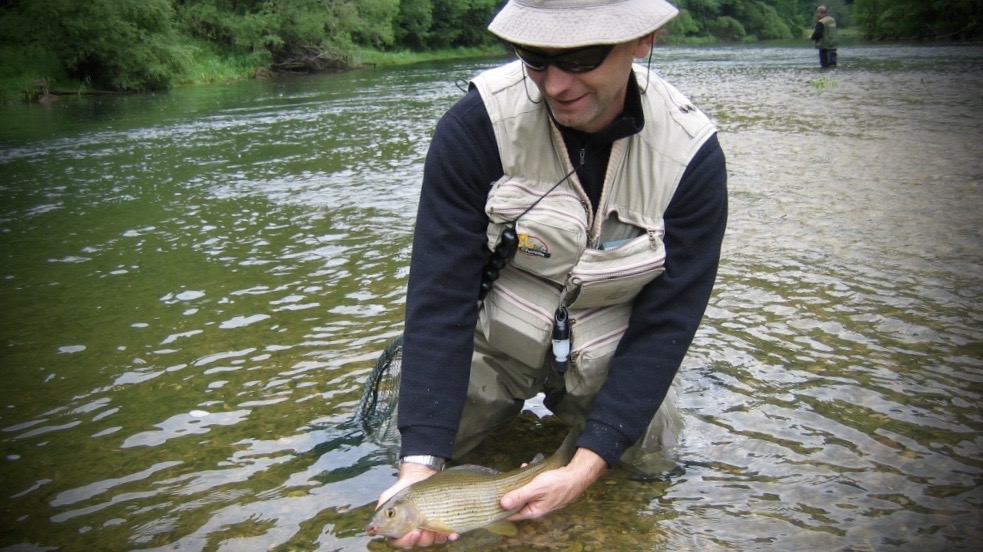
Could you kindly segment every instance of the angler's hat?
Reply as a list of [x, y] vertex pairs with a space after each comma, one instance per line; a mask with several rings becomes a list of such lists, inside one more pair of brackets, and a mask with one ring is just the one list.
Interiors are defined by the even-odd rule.
[[664, 0], [509, 0], [488, 27], [491, 32], [508, 42], [520, 45], [547, 48], [570, 48], [601, 44], [619, 44], [644, 36], [661, 27], [678, 14], [678, 9]]

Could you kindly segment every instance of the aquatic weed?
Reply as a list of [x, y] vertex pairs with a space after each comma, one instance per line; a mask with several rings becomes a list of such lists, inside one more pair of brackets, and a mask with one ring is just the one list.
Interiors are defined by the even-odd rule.
[[830, 88], [838, 86], [838, 81], [834, 79], [827, 75], [822, 77], [818, 79], [812, 80], [810, 83], [811, 86], [818, 89]]

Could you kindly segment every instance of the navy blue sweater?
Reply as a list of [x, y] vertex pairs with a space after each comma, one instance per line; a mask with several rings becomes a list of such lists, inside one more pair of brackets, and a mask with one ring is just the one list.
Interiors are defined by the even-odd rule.
[[[450, 458], [466, 396], [478, 309], [477, 299], [482, 269], [487, 257], [485, 204], [490, 186], [504, 174], [490, 119], [477, 91], [472, 89], [439, 120], [427, 157], [415, 231], [407, 297], [398, 423], [402, 439], [401, 455], [429, 454]], [[620, 342], [607, 379], [597, 397], [578, 445], [596, 452], [611, 466], [642, 434], [667, 393], [705, 311], [715, 279], [727, 214], [726, 170], [724, 156], [715, 135], [708, 140], [688, 166], [665, 214], [666, 271], [637, 295], [628, 330]], [[640, 103], [636, 95], [628, 96], [625, 114], [614, 124], [628, 130], [598, 132], [607, 141], [641, 129]], [[603, 174], [606, 156], [596, 155], [580, 175]], [[568, 149], [574, 150], [573, 142], [591, 138], [565, 131]], [[587, 181], [584, 188], [601, 185]]]

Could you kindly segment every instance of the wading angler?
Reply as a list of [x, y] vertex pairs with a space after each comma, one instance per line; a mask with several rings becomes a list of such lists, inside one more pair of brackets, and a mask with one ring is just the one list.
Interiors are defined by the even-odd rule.
[[[398, 415], [402, 458], [398, 480], [378, 500], [381, 506], [403, 490], [438, 473], [446, 461], [460, 456], [519, 414], [525, 401], [543, 392], [546, 406], [567, 424], [582, 429], [569, 461], [541, 472], [499, 499], [510, 520], [534, 519], [572, 503], [609, 468], [621, 463], [644, 470], [677, 424], [669, 389], [704, 313], [714, 283], [727, 216], [725, 160], [712, 122], [673, 86], [635, 60], [649, 58], [660, 29], [679, 12], [664, 0], [510, 0], [490, 23], [489, 30], [511, 46], [518, 59], [475, 76], [466, 94], [439, 121], [427, 156], [415, 232], [407, 300]], [[399, 547], [423, 546], [456, 538], [458, 528], [412, 524], [387, 536]]]

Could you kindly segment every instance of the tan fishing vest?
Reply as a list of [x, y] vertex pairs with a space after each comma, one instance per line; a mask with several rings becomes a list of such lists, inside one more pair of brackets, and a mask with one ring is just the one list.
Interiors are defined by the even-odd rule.
[[823, 35], [816, 43], [816, 47], [822, 49], [836, 49], [838, 46], [838, 33], [835, 19], [827, 15], [820, 19], [818, 21], [824, 25]]
[[515, 222], [520, 248], [485, 299], [477, 328], [489, 345], [530, 366], [539, 367], [551, 361], [550, 349], [555, 311], [563, 303], [570, 311], [572, 351], [566, 381], [567, 390], [574, 395], [593, 396], [606, 378], [609, 361], [628, 324], [634, 296], [664, 271], [665, 252], [663, 215], [691, 158], [716, 130], [709, 119], [668, 83], [637, 64], [634, 68], [640, 88], [645, 122], [642, 132], [614, 142], [597, 213], [593, 209], [575, 174], [551, 191], [554, 185], [573, 170], [565, 145], [533, 81], [525, 81], [519, 61], [483, 73], [474, 79], [492, 121], [505, 176], [491, 186], [485, 210], [491, 220], [487, 231], [489, 248], [494, 249], [505, 226]]

